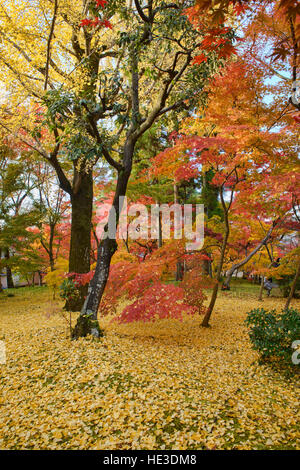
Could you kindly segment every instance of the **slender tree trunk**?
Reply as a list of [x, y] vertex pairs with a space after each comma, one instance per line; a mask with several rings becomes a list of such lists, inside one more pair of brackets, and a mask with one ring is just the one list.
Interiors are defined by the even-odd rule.
[[161, 211], [159, 211], [158, 218], [158, 246], [159, 248], [162, 247], [163, 243], [162, 234], [162, 216]]
[[183, 263], [182, 261], [178, 261], [176, 264], [176, 281], [181, 281], [183, 280], [184, 272], [184, 268]]
[[221, 276], [224, 260], [227, 243], [229, 235], [229, 225], [228, 223], [228, 227], [226, 230], [222, 245], [220, 261], [219, 263], [216, 282], [214, 287], [213, 290], [209, 306], [204, 317], [202, 324], [203, 327], [207, 327], [209, 326], [209, 322], [212, 312], [214, 308], [218, 293]]
[[50, 268], [51, 272], [53, 272], [55, 263], [54, 260], [53, 245], [54, 237], [55, 225], [51, 224], [50, 226], [50, 230], [49, 249], [49, 258]]
[[296, 287], [297, 281], [300, 275], [300, 259], [299, 259], [297, 268], [293, 282], [291, 288], [288, 298], [286, 302], [285, 309], [288, 309], [291, 301], [294, 296], [296, 289]]
[[6, 268], [7, 283], [7, 287], [10, 288], [14, 288], [14, 285], [13, 278], [11, 269], [8, 265]]
[[[158, 221], [157, 219], [158, 225], [158, 237], [157, 241], [158, 245], [158, 248], [161, 248], [163, 243], [162, 238], [162, 215], [160, 209], [158, 212]], [[159, 205], [159, 203], [160, 202], [156, 201], [156, 204]]]
[[177, 204], [178, 202], [178, 187], [175, 180], [174, 181], [173, 187], [174, 191], [174, 204]]
[[[221, 251], [221, 254], [218, 269], [216, 279], [216, 283], [213, 290], [210, 302], [202, 323], [201, 326], [205, 327], [209, 327], [209, 321], [214, 308], [218, 293], [219, 287], [219, 283], [221, 279], [221, 275], [223, 267], [228, 238], [229, 238], [230, 229], [229, 222], [228, 213], [230, 206], [230, 204], [228, 209], [224, 200], [223, 194], [223, 188], [220, 193], [223, 210], [224, 214], [225, 230]], [[231, 197], [231, 199], [233, 195], [233, 191]]]
[[39, 281], [39, 286], [43, 286], [43, 279], [41, 271], [38, 271]]
[[[7, 265], [6, 268], [7, 286], [7, 288], [14, 288], [14, 284], [13, 280], [12, 273], [10, 266]], [[5, 251], [5, 259], [8, 260], [9, 260], [10, 256], [8, 247]]]
[[[69, 259], [69, 273], [86, 273], [90, 271], [91, 232], [92, 226], [93, 189], [92, 172], [82, 175], [80, 185], [78, 191], [74, 191], [71, 197], [72, 211], [71, 237]], [[84, 300], [87, 293], [87, 286], [84, 286], [79, 289], [80, 293], [79, 297], [75, 300], [66, 302], [65, 309], [69, 311], [80, 311], [84, 303]]]
[[[131, 165], [129, 169], [119, 171], [116, 190], [111, 210], [109, 216], [108, 226], [114, 227], [109, 237], [103, 238], [100, 243], [98, 248], [97, 263], [94, 276], [90, 283], [87, 296], [72, 334], [73, 339], [90, 334], [99, 338], [102, 334], [97, 318], [98, 309], [103, 295], [108, 278], [111, 259], [117, 249], [116, 236], [116, 230], [118, 226], [121, 208], [120, 199], [125, 196], [128, 182], [131, 171]], [[105, 232], [109, 228], [106, 225]], [[133, 152], [133, 148], [130, 150]]]
[[262, 295], [263, 296], [264, 280], [264, 276], [262, 276], [260, 287], [259, 295], [258, 300], [260, 301], [264, 300], [263, 299]]

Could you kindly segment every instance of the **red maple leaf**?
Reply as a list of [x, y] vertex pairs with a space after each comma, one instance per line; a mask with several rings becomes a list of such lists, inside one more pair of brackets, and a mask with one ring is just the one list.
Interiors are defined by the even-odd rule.
[[82, 21], [81, 19], [80, 26], [90, 26], [92, 24], [92, 20], [88, 19], [83, 19]]
[[95, 0], [97, 8], [104, 8], [107, 3], [107, 0]]
[[194, 57], [194, 59], [192, 63], [193, 65], [196, 64], [200, 64], [204, 62], [207, 62], [207, 58], [204, 54], [200, 54], [200, 55]]
[[108, 20], [104, 19], [102, 22], [103, 25], [108, 28], [112, 29], [112, 25], [111, 24]]

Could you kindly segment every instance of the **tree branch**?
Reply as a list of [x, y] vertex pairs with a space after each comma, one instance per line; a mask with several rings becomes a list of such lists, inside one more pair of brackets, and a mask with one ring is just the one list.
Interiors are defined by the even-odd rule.
[[137, 10], [140, 17], [144, 22], [149, 23], [151, 22], [150, 18], [146, 15], [145, 14], [142, 9], [141, 4], [140, 6], [139, 0], [133, 0], [135, 1], [135, 5]]
[[58, 5], [58, 0], [54, 0], [54, 9], [53, 16], [51, 24], [50, 31], [47, 43], [47, 57], [45, 71], [45, 77], [44, 90], [47, 90], [48, 79], [49, 73], [49, 68], [51, 49], [51, 43], [54, 32], [54, 29], [57, 15]]

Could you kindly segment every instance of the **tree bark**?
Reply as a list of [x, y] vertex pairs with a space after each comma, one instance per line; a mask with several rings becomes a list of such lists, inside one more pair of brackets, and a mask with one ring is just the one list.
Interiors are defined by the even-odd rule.
[[50, 228], [49, 247], [49, 257], [50, 269], [52, 273], [54, 271], [55, 263], [54, 255], [53, 250], [53, 246], [54, 236], [55, 226], [54, 224], [50, 224]]
[[285, 307], [285, 309], [288, 309], [291, 301], [294, 296], [296, 289], [296, 287], [297, 281], [300, 275], [300, 259], [299, 259], [297, 268], [293, 282], [291, 288], [287, 301]]
[[[81, 175], [81, 181], [78, 190], [73, 192], [71, 196], [72, 213], [71, 234], [69, 261], [69, 272], [82, 274], [90, 271], [91, 232], [92, 224], [93, 192], [93, 186], [92, 173], [91, 173]], [[79, 288], [79, 297], [71, 301], [66, 301], [65, 309], [69, 311], [80, 311], [84, 303], [84, 300], [87, 293], [87, 286], [83, 286]]]
[[[14, 288], [14, 284], [13, 280], [12, 273], [10, 266], [6, 265], [6, 270], [7, 284], [7, 288]], [[8, 260], [9, 260], [10, 256], [9, 254], [9, 250], [8, 247], [5, 251], [5, 259]]]
[[178, 261], [176, 264], [176, 281], [181, 281], [183, 280], [184, 270], [184, 269], [182, 261]]
[[[213, 290], [210, 303], [203, 320], [201, 326], [205, 327], [209, 327], [209, 321], [214, 308], [218, 293], [219, 287], [219, 283], [221, 279], [221, 275], [225, 256], [226, 249], [230, 231], [228, 213], [231, 203], [231, 201], [227, 209], [223, 194], [223, 189], [221, 189], [220, 195], [224, 214], [225, 230], [221, 251], [221, 254], [217, 274], [216, 279], [216, 283]], [[232, 202], [233, 192], [232, 190], [231, 200]]]
[[[102, 238], [98, 248], [97, 263], [94, 276], [90, 283], [87, 296], [76, 324], [73, 330], [72, 337], [73, 339], [90, 334], [99, 338], [102, 334], [97, 318], [98, 309], [103, 295], [108, 278], [111, 259], [117, 249], [116, 232], [119, 222], [120, 212], [122, 208], [120, 204], [120, 198], [125, 196], [128, 182], [130, 176], [133, 148], [126, 150], [132, 154], [126, 158], [130, 163], [129, 168], [118, 171], [118, 176], [117, 185], [111, 211], [110, 211], [108, 224], [115, 229], [110, 233], [110, 237]], [[104, 230], [107, 232], [107, 225]]]
[[202, 323], [201, 326], [205, 327], [209, 327], [209, 321], [216, 302], [222, 270], [228, 238], [229, 236], [229, 229], [227, 229], [225, 234], [222, 246], [221, 255], [221, 256], [218, 269], [216, 282], [214, 287], [213, 290], [210, 303], [205, 315]]

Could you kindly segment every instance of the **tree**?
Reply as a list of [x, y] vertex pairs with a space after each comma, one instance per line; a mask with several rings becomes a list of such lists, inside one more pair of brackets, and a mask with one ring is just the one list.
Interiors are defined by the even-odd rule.
[[210, 171], [213, 175], [211, 182], [218, 192], [221, 203], [223, 227], [221, 235], [216, 273], [216, 282], [208, 308], [202, 324], [207, 327], [214, 307], [222, 274], [225, 267], [226, 256], [232, 242], [230, 238], [234, 222], [233, 215], [238, 213], [249, 220], [249, 216], [259, 218], [264, 225], [268, 226], [267, 233], [257, 240], [249, 252], [235, 263], [230, 263], [228, 277], [225, 284], [229, 284], [232, 275], [235, 270], [247, 264], [267, 242], [282, 221], [287, 212], [291, 210], [293, 196], [286, 194], [280, 198], [275, 184], [287, 177], [282, 172], [281, 161], [291, 158], [288, 172], [295, 178], [296, 167], [294, 167], [295, 149], [293, 142], [293, 135], [291, 127], [276, 133], [268, 123], [273, 120], [275, 111], [263, 101], [264, 94], [268, 88], [265, 82], [265, 71], [256, 68], [240, 59], [229, 64], [225, 73], [216, 77], [210, 91], [208, 106], [204, 111], [199, 111], [199, 117], [192, 116], [184, 122], [175, 146], [166, 150], [164, 154], [165, 161], [173, 160], [179, 163], [182, 158], [187, 158], [187, 171]]
[[[69, 272], [88, 272], [90, 267], [90, 239], [93, 193], [93, 167], [103, 158], [116, 174], [124, 171], [119, 193], [124, 193], [131, 168], [131, 156], [138, 138], [160, 117], [168, 111], [186, 107], [185, 103], [192, 94], [192, 90], [201, 89], [208, 78], [217, 68], [223, 43], [208, 51], [206, 60], [198, 67], [189, 67], [194, 59], [194, 51], [200, 47], [206, 32], [193, 29], [183, 14], [190, 2], [150, 2], [145, 7], [138, 1], [104, 2], [79, 0], [71, 3], [67, 0], [50, 2], [46, 0], [25, 7], [14, 0], [2, 6], [0, 58], [3, 66], [2, 77], [9, 92], [9, 80], [13, 85], [10, 106], [5, 105], [1, 126], [17, 129], [20, 138], [30, 146], [35, 148], [56, 171], [61, 187], [69, 194], [72, 207], [71, 241]], [[21, 104], [28, 96], [40, 105], [31, 115], [31, 122], [26, 111], [26, 123], [21, 118]], [[219, 31], [223, 41], [231, 44], [232, 32], [228, 29]], [[49, 132], [45, 143], [42, 138], [45, 123]], [[73, 173], [72, 182], [68, 176], [68, 172], [72, 167]], [[112, 124], [119, 126], [119, 130], [111, 132]], [[127, 153], [126, 164], [120, 162]], [[70, 306], [78, 309], [80, 302]], [[123, 149], [117, 148], [121, 142]], [[165, 105], [172, 94], [172, 99]]]
[[[93, 167], [102, 156], [101, 150], [89, 135], [91, 117], [96, 122], [110, 106], [107, 101], [102, 112], [98, 95], [98, 73], [103, 61], [116, 55], [110, 46], [117, 45], [113, 38], [110, 44], [100, 44], [99, 39], [109, 25], [108, 20], [91, 29], [80, 23], [84, 15], [91, 10], [100, 9], [106, 2], [75, 1], [61, 0], [33, 2], [25, 4], [13, 0], [1, 5], [1, 15], [0, 32], [1, 37], [0, 58], [1, 64], [0, 79], [4, 82], [8, 100], [2, 107], [1, 126], [18, 137], [28, 147], [41, 154], [44, 159], [56, 172], [61, 188], [69, 195], [72, 207], [72, 216], [69, 267], [70, 272], [86, 273], [90, 271], [91, 227], [93, 196]], [[71, 310], [80, 310], [86, 292], [84, 288], [77, 301], [67, 306]], [[92, 110], [88, 117], [85, 110], [87, 102]]]
[[37, 165], [37, 187], [39, 196], [34, 202], [34, 207], [40, 212], [40, 220], [38, 226], [40, 242], [42, 248], [45, 252], [48, 259], [48, 263], [52, 272], [54, 269], [55, 261], [59, 254], [62, 242], [63, 235], [60, 231], [61, 225], [68, 209], [68, 205], [64, 199], [64, 194], [57, 183], [57, 179], [53, 177], [53, 171], [42, 162]]
[[292, 299], [293, 299], [296, 289], [297, 282], [300, 276], [300, 262], [298, 259], [297, 267], [293, 281], [291, 287], [290, 292], [285, 305], [285, 309], [288, 309]]
[[41, 260], [38, 254], [31, 252], [31, 244], [35, 241], [36, 237], [29, 228], [35, 226], [38, 220], [38, 215], [32, 206], [32, 202], [33, 192], [37, 187], [36, 181], [34, 177], [35, 168], [33, 162], [28, 162], [26, 155], [20, 146], [9, 136], [2, 135], [2, 142], [0, 150], [0, 221], [1, 225], [0, 232], [0, 243], [1, 251], [4, 256], [1, 262], [1, 266], [5, 267], [7, 278], [7, 287], [10, 288], [14, 287], [12, 273], [12, 269], [19, 272], [32, 274], [41, 264]]
[[[120, 113], [121, 129], [126, 129], [122, 145], [118, 151], [121, 156], [121, 162], [114, 159], [109, 151], [103, 145], [103, 140], [92, 122], [96, 137], [100, 143], [108, 161], [118, 172], [117, 185], [110, 218], [112, 223], [116, 213], [116, 221], [119, 221], [119, 198], [125, 195], [128, 181], [132, 167], [132, 161], [136, 144], [141, 136], [152, 126], [155, 121], [169, 111], [182, 109], [194, 102], [197, 97], [196, 91], [201, 93], [209, 75], [218, 67], [219, 56], [217, 47], [212, 51], [207, 51], [207, 60], [198, 66], [192, 66], [194, 51], [201, 46], [205, 34], [203, 30], [193, 28], [183, 14], [188, 2], [172, 3], [156, 3], [150, 2], [144, 9], [137, 0], [134, 7], [128, 10], [123, 26], [127, 31], [123, 31], [120, 36], [121, 43], [125, 52], [120, 62], [119, 71], [124, 74], [124, 66], [129, 73], [128, 94], [131, 98], [125, 107], [125, 113]], [[106, 284], [111, 257], [116, 249], [116, 241], [107, 238], [100, 243], [98, 253], [98, 260], [94, 278], [91, 282], [88, 295], [80, 317], [79, 321], [85, 325], [89, 317], [96, 321], [98, 306]], [[221, 32], [230, 43], [231, 32], [227, 30]], [[80, 322], [75, 329], [75, 336], [79, 334]], [[113, 98], [120, 97], [118, 84], [118, 92]], [[150, 90], [152, 95], [149, 101], [149, 94]]]
[[[120, 124], [120, 131], [111, 134], [112, 144], [110, 148], [104, 142], [103, 135], [96, 126], [95, 119], [88, 104], [84, 105], [90, 124], [90, 130], [101, 149], [106, 160], [117, 173], [117, 181], [112, 210], [110, 214], [109, 223], [118, 222], [120, 214], [119, 199], [126, 194], [127, 185], [132, 169], [135, 146], [144, 133], [163, 115], [174, 110], [180, 111], [188, 106], [193, 106], [197, 97], [201, 94], [209, 76], [218, 68], [218, 64], [223, 61], [218, 54], [221, 45], [207, 52], [206, 60], [199, 65], [192, 65], [195, 51], [202, 46], [202, 41], [205, 36], [205, 30], [193, 28], [183, 13], [190, 2], [170, 3], [150, 1], [145, 7], [137, 0], [134, 7], [129, 7], [122, 11], [119, 7], [109, 19], [113, 25], [117, 14], [122, 16], [123, 22], [118, 41], [119, 48], [116, 52], [116, 62], [118, 66], [113, 75], [107, 72], [107, 77], [101, 76], [102, 85], [112, 79], [115, 85], [113, 96], [114, 104], [113, 108], [117, 114], [117, 120]], [[94, 276], [89, 287], [89, 292], [74, 332], [74, 337], [89, 331], [97, 335], [97, 310], [107, 281], [111, 258], [117, 247], [115, 240], [107, 238], [99, 243], [97, 265]], [[221, 32], [226, 41], [231, 42], [232, 33], [228, 29]], [[108, 95], [108, 90], [102, 90], [102, 102]], [[122, 159], [117, 159], [113, 156], [116, 145], [116, 155], [120, 155]]]

